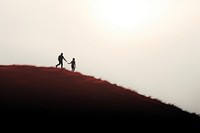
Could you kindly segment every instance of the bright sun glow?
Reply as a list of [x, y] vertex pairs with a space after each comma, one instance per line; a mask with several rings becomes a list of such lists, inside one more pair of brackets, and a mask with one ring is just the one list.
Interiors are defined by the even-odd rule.
[[124, 31], [135, 29], [142, 29], [150, 25], [154, 22], [157, 21], [166, 13], [167, 1], [165, 0], [159, 1], [161, 0], [150, 0], [152, 1], [146, 0], [91, 0], [90, 3], [90, 8], [93, 15], [96, 21], [105, 27], [113, 30]]

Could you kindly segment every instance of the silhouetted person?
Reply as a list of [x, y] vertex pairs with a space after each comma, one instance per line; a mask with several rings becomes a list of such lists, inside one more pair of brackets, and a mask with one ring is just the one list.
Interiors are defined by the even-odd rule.
[[75, 71], [76, 65], [75, 58], [73, 58], [71, 62], [67, 64], [71, 64], [71, 67], [72, 71]]
[[63, 61], [64, 59], [67, 63], [67, 61], [64, 57], [62, 52], [58, 57], [58, 61], [60, 62], [56, 65], [56, 69], [60, 64], [61, 66], [62, 69], [63, 67]]

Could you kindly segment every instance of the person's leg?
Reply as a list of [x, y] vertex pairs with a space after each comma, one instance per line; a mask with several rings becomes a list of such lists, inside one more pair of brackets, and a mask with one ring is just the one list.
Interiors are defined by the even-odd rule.
[[73, 65], [72, 67], [72, 71], [74, 72], [75, 71], [75, 67]]
[[60, 64], [59, 62], [56, 66], [56, 69]]
[[59, 62], [56, 66], [57, 68], [60, 64], [62, 68], [62, 62], [60, 60]]
[[63, 63], [61, 61], [60, 65], [61, 63], [61, 68], [63, 68]]

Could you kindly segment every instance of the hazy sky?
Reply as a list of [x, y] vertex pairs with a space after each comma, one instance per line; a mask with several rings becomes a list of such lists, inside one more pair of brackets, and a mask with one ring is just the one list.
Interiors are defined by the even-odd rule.
[[[119, 85], [136, 91], [141, 94], [155, 98], [167, 103], [173, 104], [185, 110], [192, 112], [200, 113], [200, 22], [200, 0], [104, 0], [0, 0], [0, 60], [2, 65], [17, 64], [21, 64], [41, 66], [54, 66], [58, 63], [57, 57], [62, 51], [69, 62], [75, 56], [77, 63], [77, 68], [76, 70], [84, 74], [93, 76]], [[70, 70], [70, 65], [65, 63], [64, 67]]]

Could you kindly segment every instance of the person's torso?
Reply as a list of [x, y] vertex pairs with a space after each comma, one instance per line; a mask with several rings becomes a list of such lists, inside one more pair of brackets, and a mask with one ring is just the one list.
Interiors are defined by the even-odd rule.
[[75, 65], [75, 61], [71, 61], [71, 64], [74, 65]]
[[58, 60], [61, 61], [62, 61], [63, 57], [62, 55], [59, 55]]

